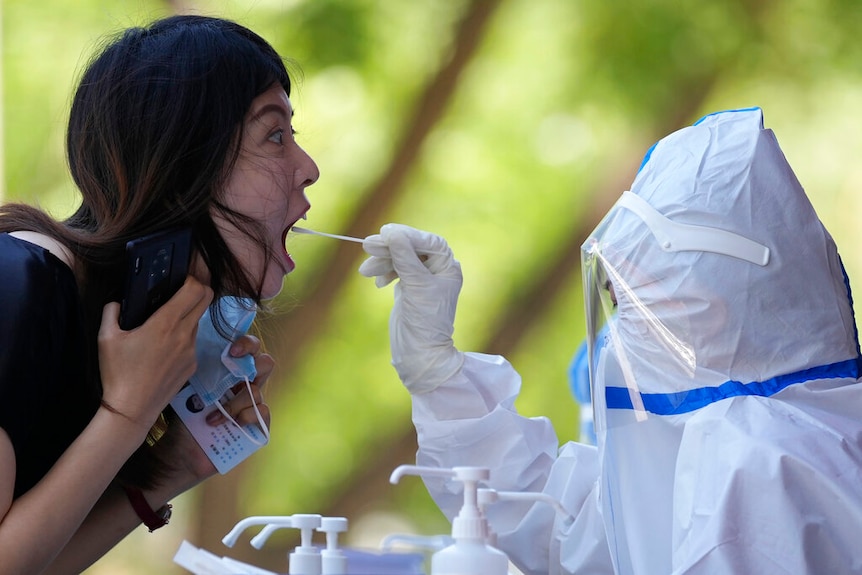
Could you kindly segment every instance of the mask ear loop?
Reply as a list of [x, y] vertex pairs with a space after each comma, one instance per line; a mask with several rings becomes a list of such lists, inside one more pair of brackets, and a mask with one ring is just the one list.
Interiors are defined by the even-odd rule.
[[252, 400], [252, 405], [258, 421], [259, 426], [264, 435], [265, 439], [261, 441], [251, 436], [225, 409], [220, 401], [215, 402], [218, 409], [226, 419], [230, 421], [236, 427], [245, 435], [247, 439], [256, 445], [261, 446], [268, 444], [270, 436], [270, 432], [266, 424], [254, 399], [250, 385], [251, 383], [248, 377], [244, 377], [246, 388]]

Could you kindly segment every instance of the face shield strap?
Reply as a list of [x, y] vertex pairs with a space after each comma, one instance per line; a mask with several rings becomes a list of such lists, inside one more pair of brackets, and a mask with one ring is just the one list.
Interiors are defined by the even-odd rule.
[[667, 252], [690, 251], [699, 251], [716, 253], [740, 259], [761, 266], [767, 266], [771, 251], [765, 246], [735, 233], [711, 227], [679, 223], [671, 220], [659, 212], [643, 198], [629, 191], [625, 191], [616, 204], [634, 213], [643, 220], [663, 250]]

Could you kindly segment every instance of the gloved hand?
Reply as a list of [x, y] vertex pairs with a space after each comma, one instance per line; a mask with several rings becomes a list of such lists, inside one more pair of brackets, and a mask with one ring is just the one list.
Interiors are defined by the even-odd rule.
[[358, 269], [362, 275], [375, 278], [376, 286], [383, 287], [399, 277], [394, 290], [394, 305], [390, 318], [390, 338], [392, 363], [405, 387], [413, 394], [429, 393], [457, 372], [463, 363], [463, 354], [454, 347], [452, 338], [457, 301], [462, 284], [461, 269], [446, 241], [442, 237], [401, 224], [385, 224], [379, 233], [367, 237], [363, 243], [364, 250], [371, 255]]

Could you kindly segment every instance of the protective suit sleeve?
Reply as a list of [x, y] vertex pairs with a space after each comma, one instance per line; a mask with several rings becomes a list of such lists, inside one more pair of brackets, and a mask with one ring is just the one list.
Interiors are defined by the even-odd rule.
[[[566, 523], [547, 504], [500, 501], [487, 510], [490, 524], [498, 536], [498, 545], [525, 574], [554, 573], [574, 573], [584, 565], [603, 566], [591, 573], [612, 573], [596, 492], [598, 461], [595, 447], [571, 442], [558, 451], [558, 438], [549, 420], [542, 417], [528, 418], [518, 414], [514, 402], [520, 389], [520, 376], [503, 357], [466, 352], [462, 368], [432, 392], [413, 396], [413, 419], [419, 443], [417, 463], [424, 466], [447, 467], [462, 465], [485, 466], [491, 469], [491, 487], [500, 490], [545, 492], [559, 501], [574, 517]], [[458, 483], [427, 477], [426, 485], [434, 500], [451, 521], [463, 501]]]

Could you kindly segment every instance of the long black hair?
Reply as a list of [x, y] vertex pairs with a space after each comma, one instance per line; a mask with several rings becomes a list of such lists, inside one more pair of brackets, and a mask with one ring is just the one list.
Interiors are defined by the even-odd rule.
[[[109, 38], [85, 68], [72, 102], [66, 140], [69, 169], [81, 196], [81, 205], [66, 221], [58, 222], [36, 207], [11, 203], [0, 208], [0, 231], [33, 230], [60, 240], [74, 254], [76, 275], [81, 292], [87, 333], [90, 392], [101, 399], [96, 343], [103, 305], [110, 301], [118, 301], [123, 282], [125, 244], [132, 239], [171, 227], [191, 227], [194, 248], [209, 269], [215, 298], [228, 294], [250, 297], [259, 303], [263, 278], [249, 277], [219, 234], [211, 215], [214, 210], [256, 241], [269, 257], [265, 233], [257, 222], [226, 207], [223, 188], [240, 152], [243, 122], [255, 98], [276, 84], [290, 94], [291, 81], [283, 59], [262, 37], [233, 21], [197, 15], [181, 15], [158, 20], [146, 27], [133, 27]], [[147, 485], [149, 472], [143, 472], [139, 484]]]
[[99, 254], [98, 262], [115, 261], [126, 241], [167, 227], [191, 226], [195, 245], [213, 275], [211, 286], [217, 296], [229, 291], [259, 299], [259, 278], [246, 278], [217, 231], [210, 215], [212, 206], [232, 220], [241, 219], [243, 230], [255, 225], [228, 209], [222, 201], [223, 185], [237, 158], [243, 121], [253, 100], [277, 82], [290, 94], [290, 80], [281, 56], [261, 37], [234, 22], [202, 16], [177, 16], [158, 21], [147, 28], [131, 28], [109, 43], [84, 72], [72, 104], [67, 135], [67, 155], [73, 179], [83, 195], [82, 205], [65, 224], [87, 232], [91, 250], [103, 247], [110, 253]]

